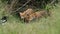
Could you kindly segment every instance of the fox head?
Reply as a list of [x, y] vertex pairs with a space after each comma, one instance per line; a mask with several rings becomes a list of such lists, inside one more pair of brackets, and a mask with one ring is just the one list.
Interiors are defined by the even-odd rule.
[[26, 13], [21, 13], [20, 11], [20, 15], [21, 19], [24, 19], [26, 15], [24, 14]]
[[22, 20], [23, 19], [25, 15], [23, 15], [25, 14], [20, 12], [20, 16]]

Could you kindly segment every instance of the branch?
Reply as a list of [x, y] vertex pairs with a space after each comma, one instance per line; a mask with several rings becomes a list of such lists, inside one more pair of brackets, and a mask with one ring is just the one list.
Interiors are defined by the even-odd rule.
[[15, 9], [14, 13], [21, 9], [28, 4], [31, 0], [28, 0], [25, 4], [16, 10]]
[[50, 4], [51, 5], [57, 0], [53, 0]]

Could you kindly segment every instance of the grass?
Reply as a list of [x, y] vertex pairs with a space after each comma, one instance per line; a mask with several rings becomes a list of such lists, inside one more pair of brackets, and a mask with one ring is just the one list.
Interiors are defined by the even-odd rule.
[[[51, 17], [49, 17], [45, 18], [47, 19], [43, 18], [38, 21], [34, 21], [30, 23], [26, 24], [27, 23], [22, 23], [20, 19], [19, 21], [19, 18], [17, 18], [11, 15], [9, 16], [8, 20], [5, 25], [0, 25], [0, 34], [60, 34], [60, 7], [56, 8], [55, 7], [52, 11], [53, 13]], [[4, 17], [4, 12], [3, 14], [4, 10], [4, 8], [3, 5], [0, 9], [0, 19], [3, 15]], [[60, 6], [59, 4], [58, 6]]]

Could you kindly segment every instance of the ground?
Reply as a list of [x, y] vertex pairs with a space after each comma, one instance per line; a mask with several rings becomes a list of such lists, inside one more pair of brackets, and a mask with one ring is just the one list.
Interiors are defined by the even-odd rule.
[[[0, 25], [0, 34], [60, 34], [60, 5], [56, 5], [59, 7], [54, 7], [56, 8], [52, 9], [52, 13], [51, 17], [43, 18], [39, 19], [39, 21], [34, 21], [30, 23], [26, 23], [28, 24], [25, 23], [23, 23], [18, 19], [20, 18], [17, 18], [11, 15], [10, 16], [8, 19], [8, 21], [4, 24], [6, 25]], [[4, 7], [1, 7], [1, 5], [0, 5], [0, 19], [4, 14], [3, 15]]]

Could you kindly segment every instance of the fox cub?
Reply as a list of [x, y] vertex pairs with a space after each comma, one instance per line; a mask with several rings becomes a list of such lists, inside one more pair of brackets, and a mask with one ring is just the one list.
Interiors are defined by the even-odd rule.
[[44, 16], [44, 18], [47, 14], [47, 12], [45, 11], [37, 11], [39, 12], [35, 12], [29, 15], [28, 15], [24, 18], [25, 20], [25, 22], [30, 22], [31, 20], [40, 18]]
[[28, 15], [32, 14], [33, 12], [33, 10], [29, 8], [30, 9], [28, 9], [22, 13], [22, 12], [19, 13], [21, 18], [22, 19], [23, 19]]
[[22, 13], [21, 12], [19, 13], [22, 20], [23, 18], [25, 22], [30, 22], [31, 20], [40, 18], [44, 16], [44, 18], [47, 14], [47, 11], [43, 10], [36, 12], [33, 11], [33, 9], [29, 9], [31, 8], [28, 9]]

